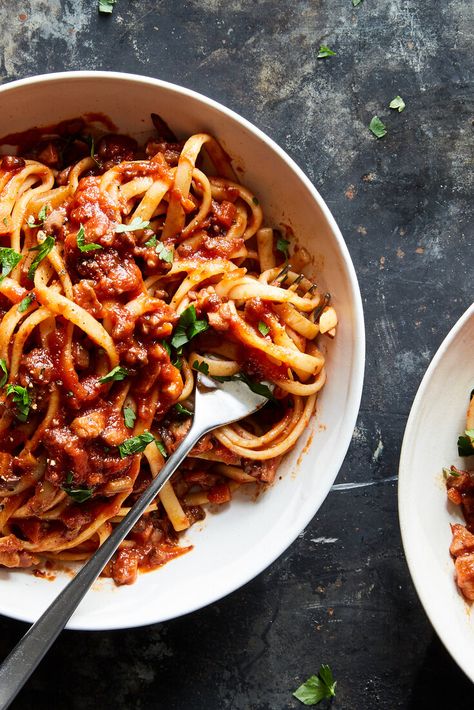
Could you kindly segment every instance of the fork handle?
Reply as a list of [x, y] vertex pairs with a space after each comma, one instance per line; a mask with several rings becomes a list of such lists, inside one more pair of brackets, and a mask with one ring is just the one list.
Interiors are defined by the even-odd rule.
[[170, 457], [158, 474], [107, 539], [54, 600], [42, 615], [31, 627], [0, 666], [0, 710], [6, 710], [57, 638], [90, 587], [115, 552], [120, 543], [129, 532], [189, 452], [202, 436], [215, 427], [198, 427], [194, 421], [191, 429], [182, 443]]

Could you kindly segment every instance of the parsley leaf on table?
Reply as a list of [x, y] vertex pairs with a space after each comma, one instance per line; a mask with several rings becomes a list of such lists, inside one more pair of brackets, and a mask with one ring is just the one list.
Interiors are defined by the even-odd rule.
[[387, 133], [386, 127], [376, 114], [370, 121], [369, 128], [374, 135], [379, 139], [386, 135]]
[[389, 106], [392, 109], [398, 110], [398, 112], [402, 112], [405, 109], [406, 105], [404, 101], [401, 97], [397, 95], [390, 103]]
[[317, 55], [318, 60], [319, 59], [326, 58], [331, 56], [335, 56], [337, 54], [327, 46], [321, 44]]
[[102, 13], [112, 14], [113, 10], [113, 6], [115, 5], [116, 0], [99, 0], [98, 3], [98, 11]]
[[313, 706], [325, 699], [329, 699], [335, 696], [336, 681], [334, 681], [333, 675], [329, 665], [323, 664], [320, 668], [318, 674], [310, 676], [293, 694], [299, 701], [308, 706]]

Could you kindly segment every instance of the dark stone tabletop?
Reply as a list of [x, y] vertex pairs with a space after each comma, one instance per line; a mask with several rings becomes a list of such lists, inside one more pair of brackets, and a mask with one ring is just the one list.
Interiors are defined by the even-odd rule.
[[[17, 708], [185, 709], [276, 710], [302, 707], [291, 692], [323, 663], [330, 663], [339, 686], [333, 708], [361, 710], [403, 708], [474, 708], [474, 689], [437, 639], [414, 591], [401, 546], [397, 510], [397, 466], [404, 427], [420, 378], [443, 338], [472, 300], [474, 2], [470, 0], [364, 0], [355, 9], [350, 0], [118, 0], [112, 15], [98, 15], [96, 0], [0, 0], [2, 83], [37, 73], [71, 69], [113, 69], [159, 77], [200, 91], [242, 114], [273, 137], [301, 166], [321, 192], [340, 225], [356, 267], [363, 295], [368, 339], [366, 378], [361, 410], [352, 443], [335, 487], [308, 528], [281, 558], [251, 583], [219, 602], [192, 615], [160, 625], [117, 632], [64, 632], [12, 707]], [[27, 627], [3, 617], [0, 621], [0, 654], [5, 656]], [[389, 129], [380, 141], [368, 131], [369, 120], [377, 113]], [[403, 113], [388, 110], [388, 102], [399, 93], [407, 104]], [[320, 44], [327, 44], [338, 53], [327, 60], [316, 59]]]

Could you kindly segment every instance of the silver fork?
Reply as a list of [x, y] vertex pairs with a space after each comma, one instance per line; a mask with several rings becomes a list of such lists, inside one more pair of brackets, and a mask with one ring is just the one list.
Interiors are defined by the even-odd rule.
[[121, 542], [180, 464], [202, 436], [220, 426], [234, 422], [258, 410], [269, 400], [265, 397], [255, 393], [242, 381], [235, 380], [216, 383], [214, 379], [198, 373], [193, 422], [187, 436], [169, 458], [160, 472], [103, 544], [86, 563], [19, 642], [0, 667], [0, 710], [7, 708], [51, 647], [91, 585], [98, 576]]

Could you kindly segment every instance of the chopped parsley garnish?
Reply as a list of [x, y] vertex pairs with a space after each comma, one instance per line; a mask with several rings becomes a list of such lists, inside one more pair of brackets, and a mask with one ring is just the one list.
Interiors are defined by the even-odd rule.
[[269, 332], [270, 329], [268, 325], [262, 321], [259, 321], [258, 325], [258, 329], [260, 333], [264, 336], [266, 336]]
[[156, 253], [160, 258], [161, 260], [171, 264], [173, 263], [174, 253], [174, 248], [167, 248], [162, 242], [158, 241], [156, 235], [153, 235], [149, 240], [145, 242], [145, 246], [150, 248], [154, 248]]
[[166, 351], [169, 357], [170, 355], [171, 357], [171, 350], [170, 346], [168, 342], [164, 340], [162, 340], [161, 343], [162, 346]]
[[277, 251], [281, 252], [285, 257], [287, 260], [288, 258], [288, 253], [289, 255], [288, 249], [290, 242], [284, 238], [280, 237], [277, 241], [276, 247]]
[[251, 391], [264, 397], [270, 400], [275, 401], [273, 394], [267, 385], [263, 383], [255, 381], [250, 378], [244, 373], [241, 372], [231, 376], [219, 376], [211, 375], [214, 379], [221, 382], [228, 381], [235, 381], [239, 380], [243, 382], [248, 386]]
[[168, 248], [161, 242], [157, 241], [156, 235], [153, 235], [149, 240], [145, 242], [145, 246], [155, 249], [156, 254], [160, 257], [160, 259], [168, 263], [172, 264], [174, 256], [174, 248]]
[[8, 371], [6, 363], [6, 360], [2, 358], [1, 360], [0, 358], [0, 369], [3, 374], [1, 375], [0, 382], [0, 387], [3, 387], [6, 383], [8, 379]]
[[121, 233], [135, 231], [144, 229], [150, 226], [150, 221], [145, 221], [138, 217], [136, 217], [128, 224], [121, 224], [116, 226], [115, 231], [117, 233]]
[[337, 54], [333, 51], [327, 46], [323, 45], [321, 45], [318, 52], [317, 57], [318, 59], [325, 58], [336, 55]]
[[35, 294], [33, 293], [29, 293], [26, 297], [22, 299], [18, 306], [18, 311], [21, 313], [25, 312], [33, 301], [35, 300]]
[[115, 381], [121, 381], [125, 379], [128, 375], [128, 371], [125, 367], [117, 366], [98, 380], [101, 383], [105, 383]]
[[113, 7], [115, 4], [116, 0], [99, 0], [98, 3], [98, 10], [100, 13], [104, 13], [111, 14], [113, 11]]
[[386, 127], [376, 114], [371, 120], [369, 126], [370, 131], [378, 138], [381, 138], [387, 134]]
[[26, 388], [19, 385], [11, 384], [7, 386], [6, 392], [7, 396], [11, 396], [13, 401], [16, 406], [16, 416], [19, 421], [26, 422], [29, 413], [30, 405], [31, 404], [28, 392]]
[[21, 259], [22, 257], [21, 255], [11, 248], [7, 247], [0, 247], [0, 263], [1, 265], [0, 282], [14, 269]]
[[51, 236], [47, 236], [42, 243], [37, 245], [36, 247], [32, 247], [29, 251], [37, 251], [38, 253], [35, 257], [30, 266], [28, 270], [28, 278], [33, 281], [35, 272], [40, 263], [51, 251], [55, 244], [55, 239]]
[[72, 485], [72, 474], [68, 473], [66, 480], [66, 484], [61, 485], [61, 489], [66, 492], [68, 496], [72, 498], [75, 502], [79, 503], [83, 503], [93, 497], [94, 487], [82, 486], [76, 486]]
[[398, 110], [398, 112], [402, 112], [405, 109], [406, 105], [404, 101], [401, 97], [397, 95], [390, 103], [389, 106], [392, 109]]
[[2, 221], [6, 228], [7, 226], [8, 228], [8, 218], [6, 217], [4, 217]]
[[157, 448], [163, 457], [163, 458], [167, 458], [168, 457], [168, 453], [162, 441], [156, 440], [155, 439], [155, 443]]
[[175, 404], [175, 409], [178, 414], [184, 416], [192, 416], [193, 414], [192, 412], [185, 407], [179, 403]]
[[119, 453], [121, 458], [138, 453], [143, 452], [147, 445], [155, 440], [155, 437], [150, 432], [146, 431], [141, 434], [126, 440], [118, 446]]
[[460, 477], [461, 473], [453, 466], [449, 467], [451, 468], [444, 467], [443, 470], [443, 474], [445, 479], [446, 479], [450, 476], [455, 477], [455, 478]]
[[364, 0], [352, 0], [352, 5], [355, 7], [359, 5]]
[[209, 365], [205, 362], [204, 361], [200, 362], [196, 360], [195, 360], [191, 368], [206, 375], [209, 375]]
[[133, 429], [136, 418], [136, 415], [133, 409], [129, 407], [124, 407], [123, 412], [124, 419], [125, 425], [128, 428]]
[[196, 307], [192, 304], [181, 313], [175, 332], [171, 341], [172, 346], [178, 350], [200, 333], [208, 329], [208, 323], [204, 320], [198, 320], [195, 308]]
[[38, 214], [38, 218], [39, 222], [36, 224], [33, 215], [30, 215], [27, 221], [27, 223], [30, 228], [39, 227], [43, 226], [47, 216], [47, 205], [44, 205], [41, 209]]
[[85, 231], [83, 225], [81, 224], [76, 236], [77, 246], [81, 252], [86, 252], [100, 249], [104, 248], [102, 246], [96, 243], [85, 243]]
[[167, 248], [162, 242], [158, 242], [155, 248], [155, 251], [161, 260], [172, 265], [174, 257], [174, 252], [173, 248]]
[[320, 668], [318, 674], [310, 676], [292, 695], [306, 706], [313, 706], [325, 699], [330, 699], [336, 695], [335, 691], [337, 683], [334, 679], [329, 665], [323, 664]]
[[252, 199], [253, 204], [256, 206], [260, 205], [259, 204], [259, 201], [257, 197], [253, 196]]
[[464, 457], [474, 455], [474, 430], [466, 430], [464, 435], [459, 436], [457, 443], [458, 449], [458, 455]]

